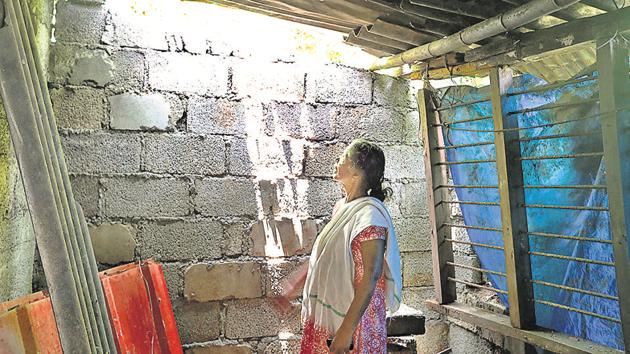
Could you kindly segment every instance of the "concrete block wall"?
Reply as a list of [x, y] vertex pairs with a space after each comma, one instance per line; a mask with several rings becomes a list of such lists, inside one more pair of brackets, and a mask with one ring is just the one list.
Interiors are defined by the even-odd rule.
[[[161, 9], [171, 3], [132, 6], [112, 0], [100, 2], [60, 1], [57, 6], [56, 42], [51, 55], [49, 85], [75, 193], [89, 220], [97, 257], [104, 267], [141, 258], [154, 258], [163, 264], [183, 343], [190, 353], [251, 352], [271, 353], [296, 352], [300, 334], [299, 304], [285, 317], [272, 308], [270, 299], [280, 288], [280, 281], [307, 258], [318, 231], [327, 223], [334, 203], [341, 195], [339, 186], [331, 179], [334, 161], [352, 139], [363, 136], [381, 143], [387, 156], [387, 182], [395, 194], [388, 204], [395, 221], [403, 259], [404, 299], [411, 307], [424, 308], [423, 299], [432, 293], [431, 260], [425, 184], [414, 94], [408, 82], [319, 61], [286, 60], [295, 56], [287, 52], [259, 56], [245, 51], [248, 42], [227, 29], [221, 32], [189, 25], [215, 17], [213, 5], [176, 2], [177, 7]], [[176, 21], [179, 11], [188, 11], [184, 21]]]

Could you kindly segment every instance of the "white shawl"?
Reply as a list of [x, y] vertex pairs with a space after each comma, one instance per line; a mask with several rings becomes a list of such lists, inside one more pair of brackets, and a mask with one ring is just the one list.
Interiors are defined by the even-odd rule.
[[354, 297], [353, 281], [354, 277], [354, 265], [351, 248], [352, 239], [368, 226], [377, 226], [386, 227], [388, 231], [384, 269], [386, 281], [386, 303], [388, 312], [392, 313], [396, 311], [400, 305], [402, 288], [400, 255], [395, 233], [389, 213], [381, 201], [372, 197], [363, 197], [344, 204], [324, 228], [316, 240], [310, 257], [308, 273], [303, 294], [302, 316], [303, 320], [314, 317], [315, 325], [325, 329], [334, 334], [340, 326]]

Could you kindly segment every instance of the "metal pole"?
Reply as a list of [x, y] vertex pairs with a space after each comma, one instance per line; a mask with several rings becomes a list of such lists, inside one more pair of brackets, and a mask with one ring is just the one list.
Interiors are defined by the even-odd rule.
[[519, 7], [510, 10], [500, 15], [495, 16], [444, 38], [406, 51], [394, 56], [377, 60], [370, 70], [378, 70], [401, 66], [405, 64], [410, 64], [448, 53], [457, 49], [483, 40], [502, 33], [518, 28], [539, 18], [578, 2], [578, 0], [533, 0]]
[[[46, 275], [56, 321], [59, 330], [62, 347], [66, 353], [87, 353], [91, 351], [85, 322], [83, 320], [77, 285], [73, 277], [70, 256], [67, 249], [50, 175], [48, 171], [48, 165], [37, 125], [38, 114], [33, 110], [35, 103], [25, 104], [24, 99], [32, 100], [27, 83], [28, 64], [20, 57], [19, 39], [17, 37], [18, 28], [15, 18], [5, 18], [6, 26], [0, 29], [0, 90], [8, 117], [12, 140], [22, 175], [23, 182], [30, 208], [30, 214], [44, 267], [48, 270]], [[10, 2], [4, 2], [5, 13], [11, 13]]]

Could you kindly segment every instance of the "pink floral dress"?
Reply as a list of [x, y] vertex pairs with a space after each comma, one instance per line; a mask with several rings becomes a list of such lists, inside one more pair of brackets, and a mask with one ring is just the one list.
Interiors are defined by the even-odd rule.
[[[351, 353], [372, 354], [386, 353], [387, 343], [386, 304], [385, 298], [386, 286], [384, 274], [379, 279], [369, 304], [356, 328], [353, 338], [354, 349]], [[304, 323], [300, 354], [330, 354], [326, 341], [334, 335], [323, 329], [315, 326], [313, 319], [309, 319]], [[364, 270], [360, 247], [361, 242], [378, 239], [386, 240], [387, 231], [386, 227], [370, 226], [359, 233], [353, 240], [351, 246], [354, 262], [354, 284], [355, 290], [363, 277]]]

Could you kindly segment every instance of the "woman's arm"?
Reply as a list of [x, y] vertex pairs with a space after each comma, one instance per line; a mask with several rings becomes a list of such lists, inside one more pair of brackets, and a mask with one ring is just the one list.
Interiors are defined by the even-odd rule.
[[354, 297], [343, 321], [335, 336], [330, 348], [332, 353], [347, 353], [352, 342], [352, 337], [356, 328], [369, 304], [378, 281], [382, 274], [386, 241], [381, 239], [375, 239], [361, 242], [360, 249], [363, 262], [364, 272], [363, 277], [356, 288]]
[[273, 298], [272, 301], [279, 310], [283, 312], [287, 312], [291, 306], [290, 302], [297, 298], [301, 293], [306, 280], [309, 264], [308, 260], [302, 264], [288, 276], [286, 280], [282, 282], [282, 290], [281, 294]]

